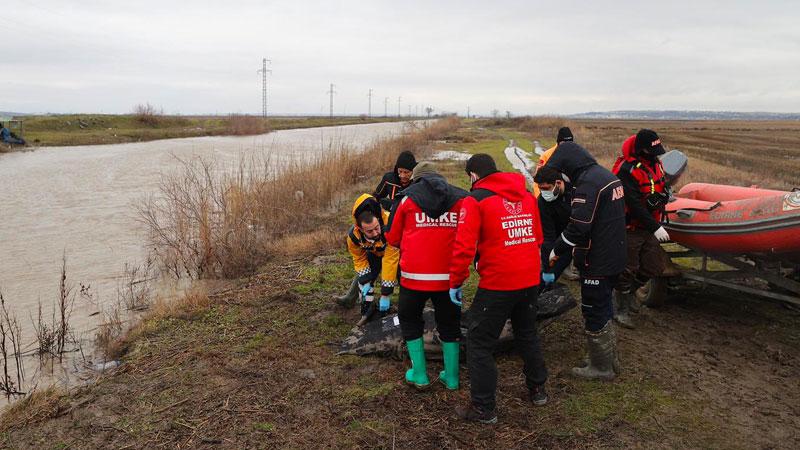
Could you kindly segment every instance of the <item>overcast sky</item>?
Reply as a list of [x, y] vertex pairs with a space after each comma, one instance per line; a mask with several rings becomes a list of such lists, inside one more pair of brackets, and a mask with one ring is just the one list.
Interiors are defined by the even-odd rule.
[[402, 112], [430, 105], [439, 110], [487, 114], [493, 109], [517, 115], [631, 109], [684, 109], [800, 112], [800, 1], [545, 1], [294, 1], [3, 0], [0, 13], [0, 111], [129, 113], [136, 103], [149, 102], [169, 113], [256, 113], [261, 111], [261, 78], [256, 72], [265, 56], [271, 60], [272, 75], [268, 77], [270, 112], [328, 114], [328, 84], [335, 83], [334, 113], [367, 113], [367, 90], [373, 88], [373, 114], [383, 114], [386, 96], [390, 114], [397, 114], [399, 95]]

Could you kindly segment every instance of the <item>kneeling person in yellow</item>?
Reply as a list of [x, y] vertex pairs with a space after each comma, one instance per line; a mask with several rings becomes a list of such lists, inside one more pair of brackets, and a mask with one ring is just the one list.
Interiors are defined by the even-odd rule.
[[397, 281], [399, 250], [392, 246], [388, 245], [384, 236], [384, 229], [388, 223], [389, 213], [382, 209], [376, 198], [368, 194], [362, 194], [356, 201], [352, 210], [354, 224], [348, 232], [347, 245], [352, 258], [357, 277], [358, 286], [363, 300], [361, 308], [362, 316], [367, 315], [372, 305], [367, 300], [374, 296], [373, 285], [380, 274], [381, 282], [379, 309], [383, 313], [389, 310], [390, 298]]

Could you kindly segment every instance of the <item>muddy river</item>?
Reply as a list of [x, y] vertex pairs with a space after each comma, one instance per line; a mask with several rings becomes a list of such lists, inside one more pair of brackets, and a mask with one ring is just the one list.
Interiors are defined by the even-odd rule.
[[[279, 131], [264, 135], [243, 137], [201, 137], [126, 144], [43, 148], [28, 152], [0, 154], [0, 289], [10, 310], [21, 323], [25, 350], [34, 347], [33, 320], [40, 301], [48, 312], [58, 295], [62, 253], [66, 255], [68, 281], [77, 288], [79, 283], [90, 285], [95, 297], [102, 302], [116, 298], [116, 290], [125, 263], [139, 264], [145, 257], [144, 231], [137, 221], [133, 204], [145, 195], [157, 193], [162, 174], [178, 170], [182, 159], [198, 155], [234, 165], [242, 158], [248, 158], [255, 153], [269, 152], [273, 161], [300, 160], [340, 145], [358, 149], [378, 139], [401, 133], [406, 125], [401, 122]], [[90, 316], [98, 307], [77, 299], [70, 326], [79, 334], [86, 334], [97, 325], [97, 318]]]

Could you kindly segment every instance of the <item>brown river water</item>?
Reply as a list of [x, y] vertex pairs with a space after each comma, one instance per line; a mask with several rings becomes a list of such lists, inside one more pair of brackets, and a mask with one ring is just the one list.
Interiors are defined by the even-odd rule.
[[[68, 279], [77, 289], [78, 283], [91, 286], [95, 298], [102, 302], [116, 299], [116, 292], [125, 263], [140, 264], [146, 256], [144, 231], [136, 219], [134, 203], [148, 194], [157, 194], [161, 176], [180, 169], [180, 160], [200, 156], [235, 167], [241, 159], [268, 152], [272, 161], [301, 160], [323, 153], [330, 148], [343, 145], [357, 150], [377, 140], [401, 133], [407, 125], [403, 123], [371, 124], [278, 131], [264, 135], [243, 137], [207, 137], [175, 139], [126, 144], [42, 148], [27, 152], [0, 154], [0, 290], [10, 311], [19, 320], [22, 330], [23, 351], [35, 350], [34, 318], [40, 301], [47, 316], [58, 296], [62, 253], [66, 254]], [[89, 339], [98, 322], [97, 306], [78, 298], [75, 302], [70, 324], [77, 335]], [[59, 366], [55, 376], [47, 377], [60, 384], [68, 384], [69, 373], [77, 371], [78, 365], [73, 362], [72, 367]], [[26, 357], [27, 379], [38, 370], [38, 357]]]

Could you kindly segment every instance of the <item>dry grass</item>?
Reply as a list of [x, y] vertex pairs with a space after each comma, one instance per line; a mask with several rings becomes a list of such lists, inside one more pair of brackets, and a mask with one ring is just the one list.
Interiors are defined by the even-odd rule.
[[132, 113], [136, 120], [140, 123], [147, 126], [155, 126], [159, 124], [161, 116], [163, 116], [163, 110], [159, 110], [154, 106], [149, 103], [145, 103], [143, 104], [137, 104], [134, 108]]
[[268, 133], [270, 130], [268, 121], [263, 118], [249, 115], [231, 114], [227, 121], [226, 134], [231, 135], [255, 135]]
[[34, 390], [22, 399], [9, 405], [0, 416], [0, 432], [4, 432], [11, 428], [21, 426], [55, 416], [63, 406], [64, 395], [52, 386], [42, 390]]
[[379, 142], [360, 152], [344, 147], [332, 148], [309, 163], [303, 161], [280, 166], [271, 162], [270, 155], [245, 163], [231, 173], [219, 175], [214, 161], [195, 159], [183, 161], [183, 170], [176, 175], [166, 177], [162, 182], [159, 195], [148, 198], [139, 205], [139, 216], [149, 231], [150, 247], [155, 249], [155, 256], [172, 276], [195, 278], [233, 278], [250, 273], [269, 259], [274, 241], [288, 235], [314, 230], [319, 226], [318, 214], [352, 200], [341, 195], [353, 186], [393, 166], [398, 153], [407, 149], [422, 150], [429, 141], [458, 127], [458, 119], [445, 119], [389, 140]]

